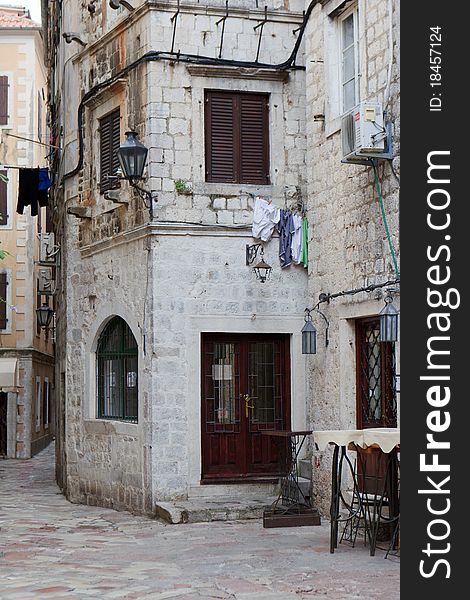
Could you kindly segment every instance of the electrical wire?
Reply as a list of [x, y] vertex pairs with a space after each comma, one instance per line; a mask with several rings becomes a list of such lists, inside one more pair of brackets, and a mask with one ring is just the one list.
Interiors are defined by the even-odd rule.
[[390, 233], [386, 216], [384, 207], [384, 203], [382, 195], [381, 188], [375, 163], [372, 159], [371, 161], [375, 178], [375, 182], [378, 194], [382, 217], [384, 224], [387, 236], [389, 246], [392, 257], [397, 278], [401, 277], [400, 276], [399, 270], [395, 253], [391, 239]]
[[386, 88], [384, 92], [384, 105], [383, 110], [386, 111], [390, 100], [390, 90], [392, 74], [393, 61], [394, 57], [393, 46], [393, 0], [388, 0], [389, 24], [389, 50], [390, 54], [388, 67], [387, 72], [387, 81]]
[[393, 161], [391, 160], [390, 159], [389, 163], [392, 173], [394, 176], [399, 186], [400, 186], [400, 179], [396, 172], [396, 171], [393, 165]]
[[296, 42], [290, 55], [286, 61], [276, 64], [253, 61], [241, 61], [217, 58], [201, 55], [188, 54], [177, 52], [150, 51], [145, 54], [125, 67], [115, 75], [95, 86], [84, 94], [78, 108], [78, 130], [79, 152], [78, 163], [74, 169], [63, 175], [61, 182], [78, 174], [83, 166], [83, 116], [85, 105], [92, 97], [100, 91], [110, 86], [118, 80], [126, 76], [144, 62], [164, 60], [174, 62], [180, 62], [192, 64], [227, 66], [246, 68], [262, 68], [282, 71], [290, 69], [297, 70], [305, 70], [305, 66], [299, 66], [295, 64], [296, 59], [309, 18], [315, 6], [321, 0], [312, 0], [305, 12]]
[[161, 221], [155, 220], [152, 225], [162, 224], [163, 225], [169, 224], [182, 225], [191, 225], [203, 227], [212, 227], [224, 229], [231, 229], [236, 230], [247, 229], [252, 226], [248, 224], [233, 224], [235, 225], [213, 223], [209, 223], [182, 221], [176, 221], [166, 220], [162, 219]]

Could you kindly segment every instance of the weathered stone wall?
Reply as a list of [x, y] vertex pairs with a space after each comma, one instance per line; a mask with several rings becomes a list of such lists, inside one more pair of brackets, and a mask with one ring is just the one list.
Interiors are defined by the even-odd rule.
[[[64, 250], [61, 292], [65, 310], [60, 308], [58, 334], [63, 343], [58, 369], [63, 374], [62, 399], [65, 413], [58, 471], [70, 500], [150, 513], [154, 500], [185, 497], [200, 481], [200, 334], [205, 331], [238, 332], [280, 332], [292, 334], [293, 426], [302, 427], [305, 422], [304, 358], [299, 355], [307, 279], [303, 266], [280, 271], [277, 255], [277, 237], [268, 244], [265, 257], [273, 267], [272, 281], [263, 285], [257, 282], [251, 268], [245, 266], [245, 245], [251, 243], [252, 202], [249, 192], [270, 196], [278, 206], [298, 206], [305, 193], [305, 73], [211, 67], [160, 60], [143, 64], [108, 90], [102, 90], [85, 105], [83, 125], [84, 160], [79, 175], [65, 179], [64, 204], [57, 203], [57, 219], [62, 223], [61, 240]], [[270, 124], [271, 186], [206, 184], [204, 169], [203, 90], [213, 88], [270, 93]], [[68, 72], [68, 88], [79, 90], [81, 95], [149, 50], [170, 50], [175, 2], [148, 2], [152, 10], [112, 11], [103, 2], [98, 16], [82, 14], [90, 45], [79, 53]], [[139, 424], [105, 422], [95, 419], [94, 352], [99, 334], [108, 319], [117, 314], [127, 321], [139, 345]], [[121, 205], [105, 198], [98, 190], [99, 164], [97, 119], [119, 105], [122, 111], [121, 133], [135, 127], [150, 150], [145, 187], [157, 191], [154, 226], [148, 227], [148, 209], [125, 182], [118, 191]], [[225, 2], [182, 3], [174, 47], [184, 53], [218, 55], [220, 34], [215, 22], [225, 14]], [[300, 12], [301, 2], [267, 1], [270, 22], [265, 27], [259, 60], [280, 63], [290, 55], [296, 38], [292, 31], [301, 23], [301, 12], [289, 13], [293, 5]], [[248, 0], [235, 9], [236, 16], [227, 21], [223, 56], [239, 60], [255, 60], [258, 33], [252, 28], [263, 19], [264, 11]], [[64, 111], [66, 149], [63, 172], [74, 168], [78, 160], [75, 121], [78, 104], [75, 97]], [[175, 179], [185, 179], [193, 192], [179, 195], [175, 189]], [[86, 209], [85, 219], [64, 214], [67, 208]]]
[[[331, 32], [335, 20], [327, 12], [342, 3], [333, 1], [318, 3], [310, 18], [306, 38], [306, 54], [308, 214], [313, 230], [309, 276], [309, 293], [312, 304], [317, 302], [319, 293], [332, 293], [396, 279], [396, 275], [386, 235], [373, 174], [372, 167], [342, 164], [340, 121], [332, 114], [331, 81], [334, 59]], [[309, 381], [311, 403], [309, 411], [309, 422], [313, 429], [356, 429], [356, 392], [354, 319], [379, 313], [383, 306], [382, 294], [360, 294], [334, 299], [321, 307], [330, 322], [329, 347], [324, 346], [324, 323], [321, 317], [316, 325], [319, 331], [318, 353], [311, 357]], [[360, 99], [384, 102], [390, 56], [388, 24], [389, 20], [389, 3], [384, 0], [359, 0]], [[388, 113], [394, 128], [393, 152], [395, 169], [399, 170], [399, 5], [393, 1], [393, 60]], [[388, 224], [399, 263], [399, 208], [398, 185], [389, 165], [382, 162], [378, 169]], [[326, 512], [331, 487], [328, 452], [313, 452], [314, 491], [319, 506]], [[399, 308], [399, 298], [395, 297], [394, 304]]]
[[153, 238], [152, 261], [155, 266], [153, 283], [154, 297], [150, 324], [153, 337], [152, 346], [155, 350], [153, 373], [154, 392], [153, 399], [153, 474], [156, 495], [159, 499], [181, 497], [188, 493], [188, 487], [198, 486], [201, 474], [201, 411], [200, 348], [202, 332], [277, 333], [291, 333], [292, 403], [292, 426], [303, 427], [305, 421], [305, 362], [300, 353], [300, 331], [302, 327], [307, 278], [303, 267], [291, 267], [281, 272], [277, 256], [278, 239], [271, 240], [266, 246], [266, 259], [273, 267], [272, 280], [261, 285], [244, 261], [245, 244], [253, 242], [249, 232], [240, 232], [215, 228], [205, 232], [191, 231], [183, 232], [162, 226], [157, 235]]

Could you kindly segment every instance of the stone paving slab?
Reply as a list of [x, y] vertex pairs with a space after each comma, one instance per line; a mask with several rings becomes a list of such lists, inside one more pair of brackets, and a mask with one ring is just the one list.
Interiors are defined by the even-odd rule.
[[62, 495], [53, 480], [54, 448], [51, 446], [29, 461], [0, 460], [0, 600], [47, 599], [80, 600], [84, 599], [223, 600], [399, 600], [399, 560], [393, 556], [385, 560], [383, 551], [371, 558], [366, 547], [341, 545], [334, 555], [329, 554], [329, 528], [326, 522], [317, 527], [263, 529], [261, 520], [217, 522], [173, 525], [108, 509], [71, 504]]
[[200, 498], [188, 501], [168, 502], [156, 502], [156, 516], [161, 519], [170, 524], [193, 523], [220, 521], [226, 521], [256, 519], [262, 518], [264, 510], [269, 509], [273, 503], [277, 498], [277, 496], [266, 496], [259, 500], [233, 500], [233, 498], [222, 497], [215, 500], [202, 499]]

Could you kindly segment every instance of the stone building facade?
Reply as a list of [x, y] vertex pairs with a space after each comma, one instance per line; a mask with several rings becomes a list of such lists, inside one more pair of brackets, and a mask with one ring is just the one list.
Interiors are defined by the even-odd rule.
[[[314, 320], [319, 332], [319, 349], [307, 367], [309, 390], [309, 421], [314, 429], [351, 429], [374, 426], [397, 426], [399, 420], [399, 342], [395, 344], [390, 359], [390, 417], [387, 421], [383, 412], [375, 423], [366, 424], [361, 413], [364, 408], [364, 393], [377, 396], [376, 384], [385, 379], [384, 367], [376, 364], [377, 373], [361, 383], [360, 337], [366, 335], [369, 347], [385, 354], [377, 339], [377, 317], [383, 306], [387, 288], [393, 289], [393, 304], [399, 306], [399, 258], [399, 184], [398, 180], [400, 147], [399, 32], [399, 2], [383, 0], [360, 0], [353, 2], [327, 1], [316, 2], [310, 18], [305, 40], [306, 64], [306, 94], [308, 210], [313, 227], [308, 292], [312, 307], [317, 302], [321, 293], [336, 293], [391, 281], [389, 287], [338, 297], [319, 306], [330, 323], [328, 348], [324, 344], [325, 323], [321, 315]], [[392, 125], [392, 160], [377, 161], [377, 174], [382, 197], [386, 224], [383, 217], [374, 172], [371, 165], [342, 164], [341, 116], [344, 112], [341, 75], [342, 36], [347, 18], [351, 24], [356, 52], [354, 76], [356, 80], [355, 103], [366, 101], [380, 104]], [[330, 487], [329, 454], [313, 450], [313, 491], [318, 505], [326, 509]], [[386, 226], [389, 232], [395, 260], [390, 249]]]
[[[60, 344], [56, 375], [59, 391], [57, 477], [69, 500], [152, 514], [157, 501], [256, 493], [271, 489], [276, 473], [276, 451], [257, 428], [267, 404], [253, 408], [253, 380], [269, 368], [274, 428], [299, 429], [349, 425], [354, 419], [354, 360], [342, 360], [356, 342], [347, 335], [355, 317], [377, 314], [382, 305], [368, 296], [329, 305], [332, 340], [327, 352], [314, 357], [301, 355], [301, 333], [305, 306], [311, 306], [320, 291], [330, 292], [390, 276], [389, 256], [369, 168], [341, 164], [339, 127], [328, 128], [324, 38], [330, 18], [327, 3], [298, 0], [242, 0], [226, 10], [226, 1], [138, 1], [114, 10], [108, 2], [43, 3], [51, 87], [49, 93], [52, 138], [61, 150], [54, 155], [55, 225], [62, 256], [57, 299], [57, 333]], [[240, 137], [258, 131], [260, 120], [242, 122], [243, 108], [253, 101], [266, 116], [269, 156], [265, 181], [238, 173], [232, 178], [213, 174], [207, 141], [209, 123], [219, 123], [227, 93], [232, 99], [230, 118], [241, 120]], [[311, 250], [308, 270], [299, 265], [280, 268], [277, 235], [264, 244], [265, 259], [273, 268], [270, 280], [260, 284], [245, 261], [246, 246], [260, 241], [252, 237], [253, 197], [270, 198], [275, 205], [308, 215]], [[123, 181], [101, 178], [113, 160], [102, 152], [111, 137], [121, 143], [127, 130], [135, 130], [149, 151], [144, 187], [154, 193], [151, 221], [148, 200]], [[377, 35], [388, 10], [386, 1], [360, 0], [361, 50], [366, 52], [373, 89], [361, 78], [361, 98], [383, 94], [382, 70], [388, 65], [387, 34], [378, 40], [376, 55], [364, 35]], [[124, 382], [127, 414], [113, 419], [108, 405], [116, 387], [118, 360], [128, 360]], [[390, 226], [396, 232], [397, 194], [387, 167], [380, 166]], [[127, 340], [119, 358], [108, 350], [116, 330]], [[396, 68], [395, 61], [390, 95], [397, 111]], [[321, 486], [321, 470], [313, 469]], [[315, 467], [321, 463], [312, 449]], [[218, 409], [211, 402], [218, 393]]]
[[[206, 438], [207, 428], [237, 429], [248, 406], [241, 397], [248, 393], [236, 364], [215, 364], [210, 377], [215, 386], [232, 385], [232, 406], [203, 422], [202, 392], [201, 349], [204, 344], [215, 353], [234, 352], [246, 365], [248, 345], [257, 352], [288, 353], [288, 372], [282, 373], [286, 385], [283, 427], [306, 427], [304, 359], [301, 355], [300, 337], [307, 286], [307, 270], [297, 265], [280, 271], [277, 237], [265, 243], [265, 259], [274, 267], [270, 282], [260, 283], [246, 262], [246, 246], [257, 242], [251, 235], [253, 194], [269, 197], [278, 207], [297, 206], [305, 188], [305, 77], [302, 69], [283, 67], [296, 45], [303, 6], [301, 2], [267, 2], [267, 11], [246, 0], [230, 11], [221, 40], [225, 1], [196, 2], [172, 2], [140, 2], [134, 11], [110, 8], [107, 2], [96, 2], [96, 11], [90, 14], [85, 3], [66, 2], [49, 7], [48, 53], [51, 73], [50, 110], [56, 143], [63, 149], [56, 157], [56, 227], [62, 251], [62, 269], [57, 300], [58, 335], [61, 341], [57, 365], [62, 415], [58, 424], [58, 477], [70, 500], [152, 513], [156, 501], [226, 493], [248, 493], [272, 488], [272, 466], [234, 464], [222, 432], [217, 443], [226, 463], [222, 478], [210, 478], [219, 465]], [[206, 180], [204, 112], [208, 92], [232, 92], [265, 98], [269, 124], [269, 179], [263, 184]], [[138, 413], [132, 421], [106, 418], [99, 405], [99, 348], [110, 322], [127, 324], [136, 343], [138, 369], [125, 384], [138, 381]], [[100, 193], [100, 157], [103, 120], [119, 108], [119, 140], [132, 128], [149, 148], [146, 188], [156, 192], [151, 223], [148, 206], [127, 185]], [[64, 43], [63, 33], [79, 34], [81, 42]], [[183, 180], [187, 189], [178, 194], [176, 181]], [[271, 453], [258, 434], [262, 454]], [[258, 486], [236, 485], [243, 480], [256, 481]], [[235, 411], [233, 421], [223, 411]], [[259, 67], [254, 66], [259, 45]]]
[[26, 207], [23, 214], [17, 214], [19, 168], [45, 166], [44, 155], [48, 150], [42, 144], [48, 142], [46, 124], [47, 94], [42, 33], [40, 25], [32, 21], [26, 9], [9, 5], [0, 5], [0, 175], [0, 250], [8, 253], [0, 262], [0, 455], [22, 459], [29, 458], [47, 445], [53, 438], [54, 348], [52, 331], [46, 332], [37, 326], [35, 309], [46, 301], [46, 296], [37, 293], [39, 267], [34, 263], [40, 259], [38, 234], [45, 233], [49, 224], [46, 207], [40, 208], [38, 216], [31, 216], [30, 207]]

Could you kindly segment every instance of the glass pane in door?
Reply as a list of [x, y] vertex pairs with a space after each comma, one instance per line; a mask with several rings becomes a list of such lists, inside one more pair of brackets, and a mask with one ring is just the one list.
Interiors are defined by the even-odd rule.
[[278, 420], [282, 418], [281, 409], [282, 397], [279, 344], [272, 342], [258, 342], [250, 344], [248, 359], [248, 378], [249, 400], [248, 412], [250, 431], [277, 429], [276, 424]]
[[233, 343], [213, 343], [212, 352], [206, 353], [206, 391], [206, 421], [207, 431], [237, 431], [239, 419], [239, 391], [238, 356]]

